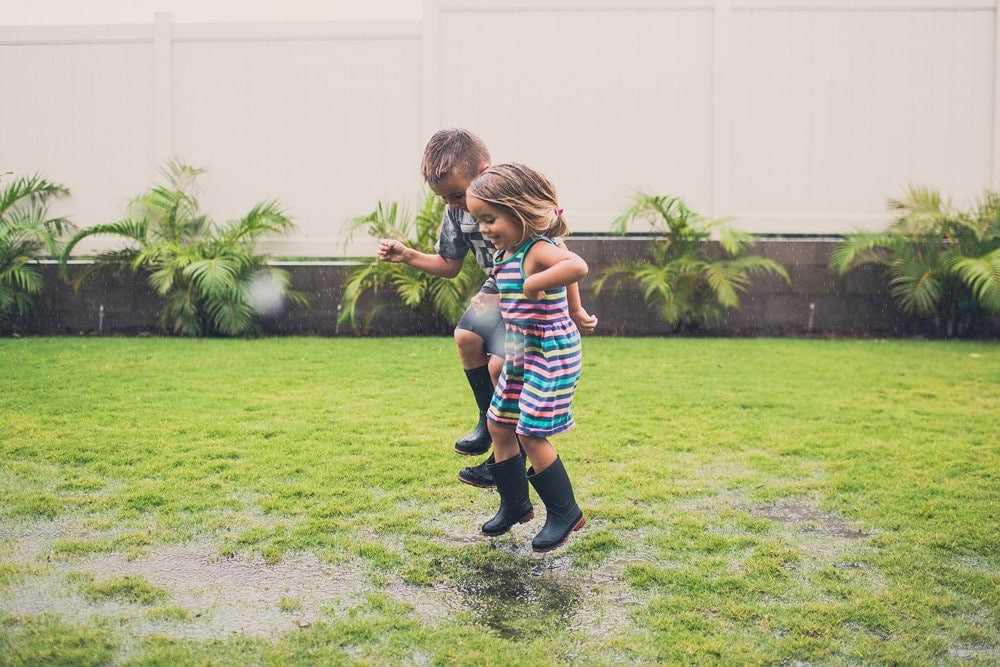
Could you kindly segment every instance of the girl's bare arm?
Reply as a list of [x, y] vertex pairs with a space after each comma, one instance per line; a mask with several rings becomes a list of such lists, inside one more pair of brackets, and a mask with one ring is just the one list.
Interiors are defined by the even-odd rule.
[[529, 299], [538, 300], [545, 290], [571, 286], [588, 274], [589, 267], [581, 257], [561, 246], [557, 246], [547, 243], [535, 243], [529, 250], [525, 258], [524, 269], [525, 274], [524, 293]]

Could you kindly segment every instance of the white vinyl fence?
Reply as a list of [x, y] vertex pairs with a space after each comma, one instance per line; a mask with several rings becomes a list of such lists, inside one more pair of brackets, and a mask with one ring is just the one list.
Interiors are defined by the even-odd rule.
[[496, 161], [523, 161], [537, 166], [553, 178], [575, 232], [605, 233], [636, 191], [680, 196], [695, 210], [761, 234], [827, 235], [886, 224], [886, 198], [902, 196], [909, 183], [934, 187], [964, 206], [989, 187], [1000, 188], [1000, 0], [425, 0], [422, 21], [259, 24], [180, 24], [159, 13], [146, 25], [0, 27], [0, 66], [6, 86], [0, 109], [0, 172], [40, 173], [71, 188], [72, 198], [58, 205], [79, 227], [119, 219], [130, 199], [159, 180], [158, 168], [173, 156], [209, 171], [201, 180], [203, 208], [219, 221], [243, 215], [258, 201], [277, 198], [297, 221], [297, 232], [273, 245], [276, 256], [336, 257], [371, 253], [373, 242], [362, 237], [346, 244], [347, 219], [372, 211], [380, 198], [416, 206], [423, 189], [418, 167], [423, 144], [436, 128], [463, 125], [482, 135]]

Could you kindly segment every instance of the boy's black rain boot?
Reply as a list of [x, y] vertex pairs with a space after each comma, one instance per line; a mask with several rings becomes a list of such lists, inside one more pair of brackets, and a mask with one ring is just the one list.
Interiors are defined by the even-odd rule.
[[532, 540], [532, 547], [535, 552], [546, 552], [554, 550], [563, 544], [572, 532], [582, 528], [586, 520], [575, 500], [571, 482], [559, 457], [556, 461], [542, 472], [536, 473], [533, 468], [528, 470], [527, 478], [546, 507], [547, 515], [544, 527]]
[[492, 453], [487, 460], [477, 465], [464, 468], [458, 473], [458, 477], [459, 481], [481, 488], [491, 488], [495, 487], [495, 482], [489, 468], [490, 464], [494, 464], [495, 460]]
[[491, 473], [501, 500], [500, 508], [494, 517], [482, 525], [482, 534], [489, 536], [498, 536], [507, 533], [513, 525], [526, 522], [534, 518], [533, 508], [529, 498], [528, 484], [525, 472], [524, 458], [520, 454], [516, 456], [499, 463], [487, 464]]
[[[459, 472], [458, 477], [459, 481], [481, 488], [492, 488], [496, 486], [491, 472], [489, 466], [496, 462], [492, 452], [488, 459], [478, 465], [464, 468]], [[522, 456], [526, 456], [522, 446], [520, 450]]]
[[492, 443], [487, 424], [486, 413], [493, 395], [494, 387], [487, 365], [478, 368], [465, 370], [466, 375], [479, 409], [479, 420], [477, 425], [472, 431], [456, 441], [454, 448], [456, 452], [465, 455], [480, 455], [489, 451]]

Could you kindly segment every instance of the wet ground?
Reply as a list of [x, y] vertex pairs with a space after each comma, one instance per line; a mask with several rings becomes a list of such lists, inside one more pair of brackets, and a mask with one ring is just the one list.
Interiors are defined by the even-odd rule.
[[[64, 520], [15, 527], [0, 526], [0, 561], [22, 565], [27, 574], [6, 589], [0, 612], [13, 615], [54, 614], [69, 622], [86, 623], [100, 617], [119, 620], [137, 637], [154, 634], [196, 640], [221, 639], [236, 633], [272, 639], [321, 619], [328, 620], [363, 602], [370, 593], [386, 594], [414, 607], [415, 614], [428, 624], [444, 621], [460, 611], [470, 612], [480, 623], [496, 630], [500, 635], [512, 637], [541, 620], [567, 628], [585, 627], [613, 634], [629, 626], [628, 607], [639, 603], [626, 591], [617, 590], [616, 577], [603, 567], [603, 575], [587, 577], [572, 573], [569, 560], [561, 555], [532, 559], [528, 544], [531, 528], [519, 526], [521, 540], [497, 540], [496, 548], [515, 558], [497, 558], [497, 563], [461, 573], [455, 586], [413, 586], [392, 575], [374, 583], [371, 568], [362, 563], [328, 563], [310, 553], [285, 553], [278, 563], [265, 563], [262, 558], [221, 557], [221, 545], [208, 539], [153, 548], [133, 559], [120, 552], [68, 558], [53, 556], [53, 545], [67, 539], [93, 539], [99, 536], [70, 521]], [[134, 577], [168, 593], [169, 605], [149, 606], [122, 600], [95, 600], [83, 594], [80, 582], [98, 582]], [[471, 543], [488, 539], [462, 536], [457, 541]], [[521, 566], [526, 558], [533, 564], [526, 570]], [[511, 607], [522, 611], [513, 617]]]
[[[541, 515], [530, 525], [515, 527], [512, 536], [494, 541], [495, 548], [509, 556], [461, 573], [448, 586], [412, 586], [391, 575], [374, 582], [370, 567], [363, 562], [329, 563], [310, 553], [285, 553], [279, 563], [267, 564], [261, 558], [223, 557], [221, 545], [210, 539], [153, 548], [132, 559], [121, 553], [105, 553], [64, 559], [53, 556], [55, 543], [71, 539], [85, 540], [106, 537], [67, 519], [16, 526], [0, 525], [0, 560], [19, 565], [26, 574], [5, 589], [0, 612], [13, 615], [54, 614], [69, 622], [86, 623], [98, 617], [118, 620], [133, 636], [158, 635], [201, 640], [220, 639], [238, 633], [270, 639], [346, 612], [374, 592], [389, 595], [410, 605], [425, 624], [443, 622], [462, 610], [503, 637], [514, 637], [541, 623], [572, 629], [582, 628], [604, 637], [633, 634], [631, 614], [644, 603], [619, 577], [628, 564], [654, 561], [649, 553], [618, 554], [591, 571], [572, 568], [567, 555], [532, 556], [527, 541], [545, 518]], [[869, 535], [835, 514], [819, 510], [810, 500], [800, 499], [754, 505], [737, 496], [713, 496], [699, 510], [713, 514], [723, 507], [770, 521], [803, 552], [805, 565], [866, 568], [845, 556], [856, 543]], [[79, 581], [102, 581], [134, 576], [168, 593], [169, 603], [152, 607], [121, 600], [95, 600], [82, 594]], [[468, 534], [464, 527], [446, 526], [442, 540], [458, 545], [489, 540]], [[867, 585], [881, 585], [875, 572], [866, 573]], [[648, 540], [632, 534], [625, 543], [643, 545]]]

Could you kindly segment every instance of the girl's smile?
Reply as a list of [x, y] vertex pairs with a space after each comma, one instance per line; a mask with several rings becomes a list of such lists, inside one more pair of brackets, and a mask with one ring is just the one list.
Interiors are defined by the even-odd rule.
[[478, 223], [480, 233], [499, 250], [510, 251], [523, 243], [524, 228], [521, 222], [510, 211], [491, 205], [472, 195], [467, 195], [466, 200], [467, 209], [474, 216]]

